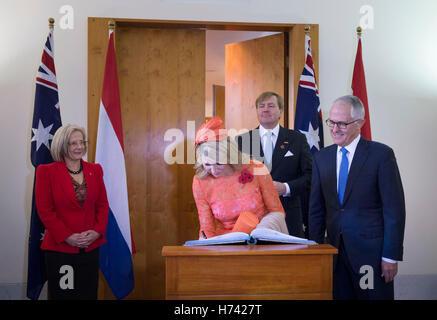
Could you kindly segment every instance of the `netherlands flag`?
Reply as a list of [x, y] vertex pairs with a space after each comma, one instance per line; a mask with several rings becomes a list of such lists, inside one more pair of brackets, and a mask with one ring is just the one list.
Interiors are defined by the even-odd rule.
[[119, 90], [113, 30], [110, 30], [103, 85], [99, 116], [95, 162], [101, 164], [104, 172], [104, 178], [110, 210], [107, 229], [105, 235], [107, 242], [100, 247], [100, 268], [117, 300], [125, 297], [134, 289], [134, 278], [132, 258], [133, 248], [133, 241], [130, 226], [127, 188], [121, 113]]

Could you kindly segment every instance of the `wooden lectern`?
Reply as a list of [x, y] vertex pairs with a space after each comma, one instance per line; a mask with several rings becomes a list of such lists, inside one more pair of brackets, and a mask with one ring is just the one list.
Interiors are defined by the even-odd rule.
[[321, 299], [332, 299], [333, 254], [337, 254], [337, 249], [327, 243], [319, 245], [244, 245], [198, 246], [189, 247], [181, 246], [164, 246], [161, 253], [165, 257], [166, 273], [166, 299]]

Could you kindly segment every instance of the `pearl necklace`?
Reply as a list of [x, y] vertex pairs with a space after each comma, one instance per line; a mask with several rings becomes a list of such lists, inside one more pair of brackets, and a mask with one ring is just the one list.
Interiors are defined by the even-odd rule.
[[67, 170], [68, 170], [70, 174], [76, 175], [81, 173], [83, 169], [82, 162], [80, 163], [80, 167], [78, 171], [74, 171], [70, 170], [67, 166]]

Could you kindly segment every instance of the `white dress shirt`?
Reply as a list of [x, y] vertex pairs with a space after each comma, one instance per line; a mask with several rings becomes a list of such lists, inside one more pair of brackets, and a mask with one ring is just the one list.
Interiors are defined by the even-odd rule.
[[[265, 128], [260, 124], [259, 128], [259, 132], [261, 139], [262, 147], [264, 151], [265, 149], [266, 137], [266, 133], [269, 131], [273, 132], [272, 133], [271, 139], [273, 144], [273, 152], [274, 150], [278, 136], [280, 127], [278, 123], [275, 128], [271, 129], [267, 129]], [[284, 197], [290, 196], [290, 188], [288, 184], [289, 183], [282, 183], [285, 185], [286, 189], [286, 193], [281, 196]], [[273, 157], [273, 153], [272, 151], [272, 155]]]
[[[344, 147], [348, 152], [346, 156], [348, 159], [348, 165], [349, 163], [348, 172], [349, 172], [358, 143], [361, 137], [359, 134], [349, 145]], [[338, 181], [340, 168], [342, 157], [342, 153], [341, 148], [343, 147], [338, 146], [337, 149], [337, 166], [336, 170], [337, 178], [337, 191], [338, 189]], [[383, 260], [390, 263], [396, 263], [397, 261], [383, 257], [382, 256], [382, 260]]]

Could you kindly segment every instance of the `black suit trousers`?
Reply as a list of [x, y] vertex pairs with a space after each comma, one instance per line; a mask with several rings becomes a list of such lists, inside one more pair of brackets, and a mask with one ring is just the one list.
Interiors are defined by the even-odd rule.
[[48, 281], [48, 296], [49, 300], [97, 300], [98, 286], [99, 254], [99, 247], [89, 252], [82, 251], [76, 254], [51, 251], [45, 251], [45, 258]]
[[[355, 273], [349, 261], [342, 237], [340, 237], [340, 242], [338, 250], [338, 256], [333, 275], [333, 296], [334, 300], [394, 300], [394, 282], [386, 283], [383, 277], [381, 277], [381, 269], [380, 267], [373, 271], [373, 276], [369, 281], [373, 281], [373, 286], [370, 288], [362, 288], [363, 284], [360, 285], [360, 281], [363, 282], [362, 278], [366, 276], [368, 272], [363, 272], [363, 274]], [[368, 284], [367, 278], [365, 282]]]

